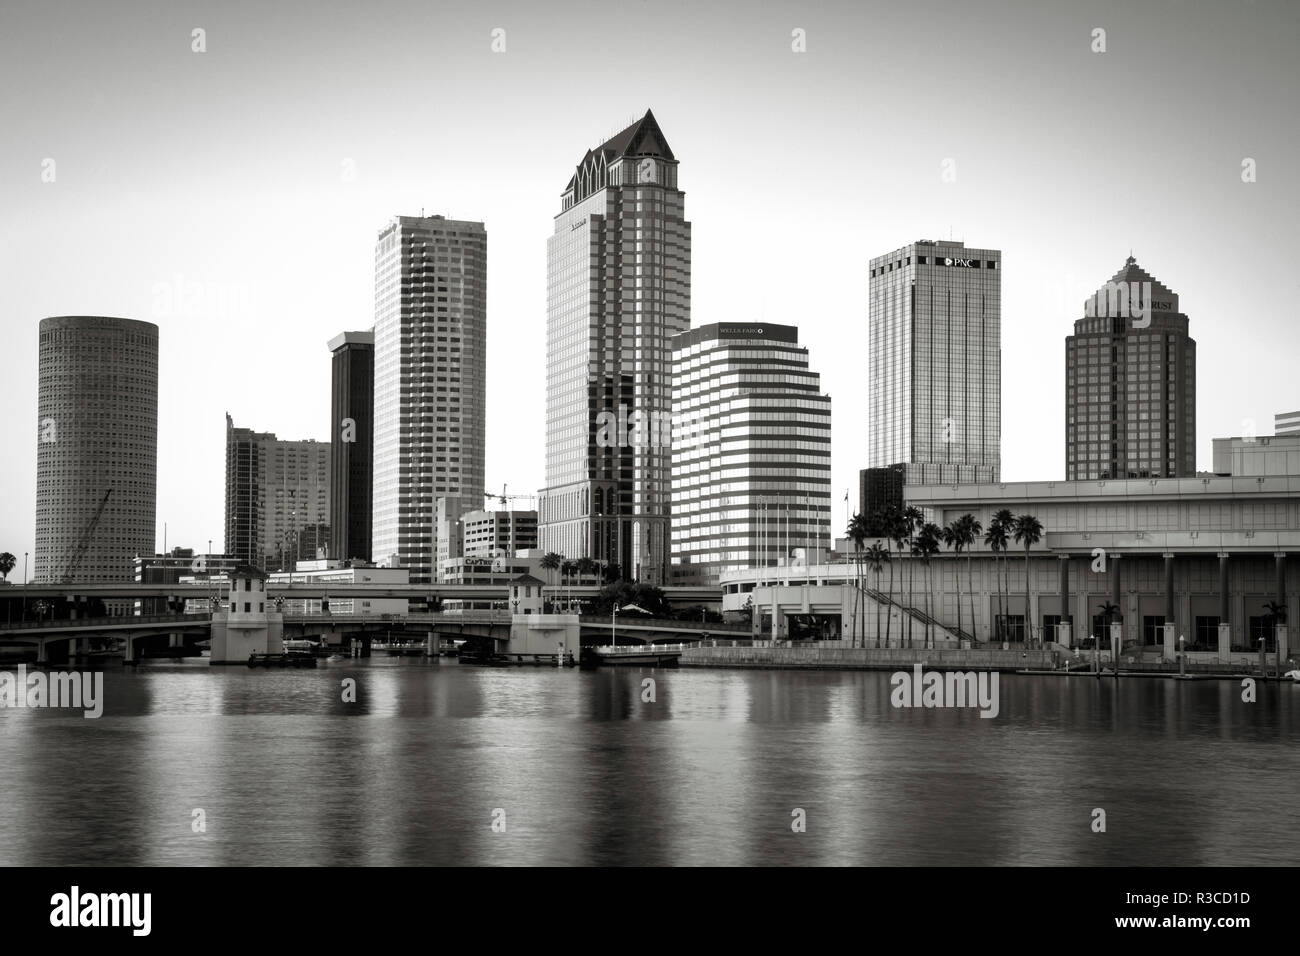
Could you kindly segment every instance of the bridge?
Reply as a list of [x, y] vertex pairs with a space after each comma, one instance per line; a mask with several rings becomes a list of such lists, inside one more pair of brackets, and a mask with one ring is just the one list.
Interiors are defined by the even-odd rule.
[[[296, 582], [280, 584], [267, 581], [266, 592], [270, 598], [281, 597], [287, 599], [354, 598], [423, 600], [433, 598], [506, 602], [509, 596], [507, 585], [421, 584], [401, 584]], [[102, 584], [41, 584], [19, 585], [0, 591], [0, 595], [15, 598], [37, 599], [69, 597], [134, 600], [147, 598], [202, 599], [214, 594], [214, 585], [204, 582], [190, 584], [146, 584], [128, 583]], [[719, 587], [687, 587], [674, 586], [662, 588], [666, 598], [672, 605], [719, 604], [723, 593]], [[595, 598], [602, 589], [595, 586], [548, 586], [547, 590], [552, 598], [580, 600]]]
[[67, 644], [70, 659], [75, 656], [79, 649], [89, 653], [92, 638], [117, 638], [123, 641], [124, 660], [129, 663], [137, 660], [141, 641], [166, 635], [170, 649], [183, 649], [187, 635], [193, 641], [206, 638], [210, 633], [211, 615], [206, 614], [170, 614], [135, 616], [124, 615], [92, 618], [79, 618], [17, 623], [0, 627], [0, 647], [37, 649], [37, 663], [48, 663], [50, 646]]
[[[172, 614], [137, 616], [126, 615], [22, 622], [0, 627], [0, 647], [37, 649], [37, 663], [48, 663], [50, 646], [66, 644], [71, 658], [81, 650], [89, 653], [92, 638], [115, 638], [122, 641], [125, 662], [137, 662], [144, 642], [166, 635], [169, 649], [180, 649], [210, 636], [211, 614]], [[509, 639], [512, 617], [509, 610], [429, 613], [382, 614], [306, 613], [283, 615], [284, 638], [319, 637], [328, 644], [343, 646], [347, 634], [360, 639], [367, 655], [373, 638], [390, 631], [415, 631], [426, 637], [432, 650], [437, 637], [460, 639], [483, 637], [503, 642]], [[605, 616], [580, 615], [579, 621], [583, 637], [595, 642], [622, 639], [629, 643], [649, 643], [672, 637], [679, 641], [697, 641], [717, 637], [749, 637], [749, 624], [719, 623], [625, 615], [615, 623]]]

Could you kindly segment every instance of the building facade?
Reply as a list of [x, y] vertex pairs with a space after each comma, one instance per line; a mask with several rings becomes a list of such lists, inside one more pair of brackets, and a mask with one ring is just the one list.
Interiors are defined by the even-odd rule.
[[712, 323], [684, 333], [673, 339], [672, 392], [672, 584], [714, 584], [723, 570], [778, 565], [810, 560], [830, 544], [831, 480], [831, 399], [821, 392], [820, 375], [810, 369], [807, 349], [799, 346], [796, 327], [776, 324]]
[[37, 449], [34, 575], [35, 582], [119, 583], [132, 581], [134, 556], [154, 553], [156, 526], [158, 387], [158, 326], [130, 319], [90, 316], [62, 316], [43, 319], [39, 325]]
[[378, 236], [375, 254], [374, 415], [371, 557], [377, 562], [410, 568], [412, 584], [432, 582], [438, 546], [437, 500], [445, 499], [455, 516], [483, 505], [486, 380], [486, 233], [482, 223], [434, 217], [397, 217]]
[[1166, 478], [1193, 477], [1196, 473], [1196, 344], [1188, 334], [1188, 317], [1179, 311], [1178, 296], [1150, 275], [1130, 256], [1122, 269], [1085, 304], [1085, 317], [1076, 321], [1074, 334], [1066, 338], [1066, 480]]
[[690, 327], [690, 224], [684, 216], [684, 194], [678, 186], [678, 162], [651, 112], [583, 157], [566, 188], [548, 245], [547, 434], [546, 485], [539, 498], [540, 547], [573, 558], [589, 557], [619, 567], [622, 577], [662, 585], [668, 568], [671, 465], [671, 338]]
[[517, 552], [538, 549], [538, 520], [536, 511], [480, 510], [466, 513], [462, 516], [463, 554], [466, 558], [477, 557], [515, 556]]
[[343, 333], [329, 341], [332, 359], [331, 404], [331, 428], [329, 524], [330, 528], [329, 554], [340, 559], [371, 560], [374, 379], [374, 336], [372, 331]]
[[[918, 241], [869, 261], [869, 356], [870, 378], [868, 470], [902, 465], [906, 483], [996, 481], [1000, 479], [1000, 293], [1001, 255], [999, 250], [968, 248], [961, 241]], [[888, 473], [879, 478], [888, 487]]]
[[300, 558], [315, 558], [317, 550], [329, 544], [330, 443], [312, 440], [284, 441], [274, 435], [236, 427], [227, 413], [225, 540], [225, 552], [240, 564], [267, 570], [289, 569]]
[[[907, 485], [905, 502], [930, 511], [940, 526], [969, 512], [987, 528], [998, 510], [1037, 516], [1045, 532], [1027, 551], [1015, 541], [1003, 557], [979, 540], [959, 555], [947, 548], [926, 563], [894, 550], [894, 584], [857, 567], [850, 545], [839, 547], [835, 562], [807, 568], [731, 572], [723, 576], [724, 610], [738, 613], [748, 602], [766, 616], [760, 627], [787, 638], [809, 618], [873, 647], [879, 638], [894, 646], [924, 646], [922, 640], [1024, 641], [1110, 648], [1110, 625], [1118, 625], [1121, 651], [1126, 658], [1171, 660], [1180, 649], [1216, 660], [1252, 661], [1263, 643], [1267, 654], [1279, 654], [1276, 605], [1300, 605], [1300, 437], [1216, 440], [1216, 459], [1234, 468], [1230, 474], [1189, 478], [925, 486]], [[852, 602], [852, 584], [862, 572], [866, 588], [892, 591], [892, 605], [868, 598]], [[850, 596], [823, 595], [810, 603], [818, 588], [845, 587]], [[1291, 647], [1281, 644], [1281, 662], [1290, 661]], [[783, 593], [758, 593], [765, 584]]]
[[1279, 436], [1300, 435], [1300, 411], [1276, 414], [1274, 420], [1274, 434]]

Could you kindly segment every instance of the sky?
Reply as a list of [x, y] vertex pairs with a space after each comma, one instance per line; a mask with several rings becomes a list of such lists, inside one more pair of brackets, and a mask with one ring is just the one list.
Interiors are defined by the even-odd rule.
[[289, 439], [330, 439], [328, 338], [373, 324], [373, 241], [392, 216], [428, 214], [484, 221], [488, 236], [487, 487], [534, 494], [544, 481], [546, 245], [566, 182], [586, 151], [652, 108], [676, 157], [692, 230], [692, 322], [767, 321], [795, 324], [833, 404], [833, 496], [837, 509], [867, 460], [867, 260], [917, 239], [951, 238], [1002, 251], [1002, 471], [1005, 482], [1064, 478], [1064, 342], [1088, 297], [1129, 255], [1177, 294], [1198, 346], [1198, 468], [1210, 469], [1213, 437], [1271, 433], [1274, 413], [1300, 409], [1297, 242], [1287, 238], [1300, 205], [1299, 3], [1277, 2], [823, 2], [819, 3], [553, 2], [82, 3], [5, 0], [0, 9], [0, 431], [0, 552], [34, 550], [38, 322], [47, 315], [94, 314], [149, 320], [160, 327], [157, 547], [222, 546], [226, 411], [241, 425]]

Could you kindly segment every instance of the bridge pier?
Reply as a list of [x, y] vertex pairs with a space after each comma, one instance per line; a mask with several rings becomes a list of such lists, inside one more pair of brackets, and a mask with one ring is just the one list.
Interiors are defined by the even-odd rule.
[[124, 664], [134, 664], [137, 662], [135, 650], [135, 638], [128, 633], [125, 638]]
[[37, 638], [37, 664], [44, 664], [48, 663], [48, 639]]
[[169, 647], [174, 648], [183, 647], [183, 635], [179, 633], [169, 633]]

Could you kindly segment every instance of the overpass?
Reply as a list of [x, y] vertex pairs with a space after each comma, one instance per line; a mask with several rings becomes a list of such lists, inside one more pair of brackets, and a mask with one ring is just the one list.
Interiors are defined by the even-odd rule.
[[[508, 585], [418, 584], [334, 583], [308, 583], [298, 582], [279, 584], [268, 582], [266, 592], [272, 598], [298, 599], [343, 598], [390, 598], [418, 600], [434, 597], [459, 600], [508, 601]], [[224, 590], [203, 582], [192, 584], [141, 584], [126, 582], [103, 584], [41, 584], [19, 585], [0, 591], [2, 596], [30, 599], [71, 597], [132, 600], [150, 598], [202, 599]], [[673, 605], [716, 604], [722, 601], [721, 587], [673, 587], [663, 588], [666, 599]], [[552, 598], [592, 599], [602, 590], [594, 586], [547, 586]]]
[[93, 637], [110, 637], [123, 639], [124, 645], [124, 661], [135, 662], [140, 640], [166, 635], [169, 639], [169, 647], [182, 648], [186, 636], [196, 639], [206, 638], [210, 633], [211, 616], [207, 614], [163, 614], [157, 615], [62, 619], [37, 622], [24, 622], [0, 627], [0, 647], [37, 649], [37, 663], [48, 663], [48, 650], [53, 645], [68, 644], [70, 657], [75, 655], [79, 644], [84, 641], [83, 648], [89, 651], [89, 639]]

